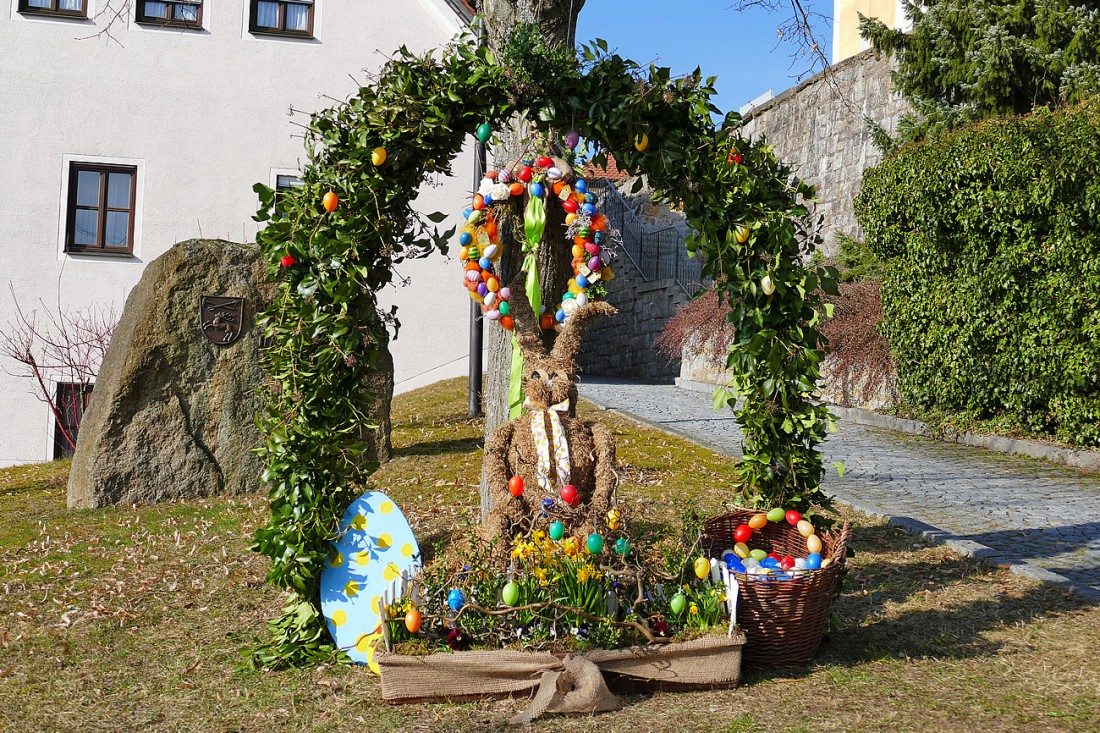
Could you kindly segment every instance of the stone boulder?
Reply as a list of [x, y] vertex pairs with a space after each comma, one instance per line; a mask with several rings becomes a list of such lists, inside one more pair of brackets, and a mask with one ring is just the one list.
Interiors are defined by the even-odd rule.
[[[179, 243], [148, 265], [130, 296], [99, 372], [92, 399], [82, 422], [68, 486], [69, 507], [93, 507], [261, 491], [262, 462], [251, 452], [261, 440], [253, 418], [261, 406], [258, 392], [265, 376], [258, 362], [261, 334], [255, 318], [273, 298], [277, 288], [268, 280], [257, 246], [213, 240], [191, 240]], [[199, 318], [201, 296], [227, 296], [244, 298], [240, 338], [226, 346], [213, 343], [204, 334]], [[389, 397], [392, 393], [392, 366], [385, 351], [374, 386], [385, 394], [379, 396], [379, 422], [388, 426]], [[379, 459], [389, 458], [388, 429], [380, 429]]]

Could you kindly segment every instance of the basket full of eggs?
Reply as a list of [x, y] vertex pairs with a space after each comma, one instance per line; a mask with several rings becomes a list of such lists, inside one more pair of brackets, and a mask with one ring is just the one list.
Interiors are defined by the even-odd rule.
[[738, 510], [707, 520], [703, 532], [703, 546], [710, 549], [712, 556], [723, 559], [740, 588], [736, 622], [748, 637], [743, 651], [746, 664], [762, 667], [796, 666], [810, 662], [820, 646], [839, 578], [844, 571], [850, 527], [847, 523], [837, 531], [819, 535], [811, 522], [801, 517], [798, 512], [778, 508], [767, 512]]

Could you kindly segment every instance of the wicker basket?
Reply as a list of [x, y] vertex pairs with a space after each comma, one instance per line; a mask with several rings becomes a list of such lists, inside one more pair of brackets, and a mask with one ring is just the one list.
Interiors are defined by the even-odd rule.
[[[837, 532], [824, 533], [821, 537], [823, 543], [822, 556], [833, 559], [827, 568], [811, 571], [797, 580], [787, 581], [752, 580], [741, 582], [738, 609], [738, 624], [748, 637], [742, 655], [746, 664], [761, 667], [797, 666], [809, 662], [818, 651], [839, 577], [844, 570], [847, 545], [850, 535], [850, 526], [846, 524]], [[784, 555], [806, 556], [806, 542], [796, 528], [784, 522], [769, 522], [763, 529], [755, 530], [751, 546]], [[735, 544], [733, 537], [735, 529], [759, 511], [738, 510], [706, 521], [702, 544], [715, 557]]]

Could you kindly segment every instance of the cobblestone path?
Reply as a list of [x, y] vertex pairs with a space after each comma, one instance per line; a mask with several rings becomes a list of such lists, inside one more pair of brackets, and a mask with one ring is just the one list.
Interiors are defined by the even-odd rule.
[[[1068, 584], [1084, 595], [1100, 602], [1100, 479], [1095, 475], [1022, 457], [841, 421], [838, 431], [830, 435], [824, 446], [826, 461], [844, 462], [846, 471], [841, 479], [829, 465], [823, 487], [829, 494], [860, 509], [891, 517], [895, 524], [923, 532], [970, 555], [1013, 566], [1016, 571], [1043, 580]], [[581, 396], [605, 408], [616, 410], [725, 454], [740, 456], [741, 432], [730, 410], [713, 412], [709, 395], [664, 385], [586, 376], [580, 386]]]

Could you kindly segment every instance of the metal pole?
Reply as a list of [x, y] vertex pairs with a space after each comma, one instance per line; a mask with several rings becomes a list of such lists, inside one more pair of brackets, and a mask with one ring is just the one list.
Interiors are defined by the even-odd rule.
[[[476, 301], [471, 300], [470, 307], [469, 369], [468, 386], [468, 416], [472, 418], [482, 415], [482, 389], [483, 367], [482, 356], [484, 331], [481, 311]], [[486, 145], [480, 141], [476, 141], [475, 148], [473, 191], [477, 191], [480, 186], [480, 182], [486, 171]], [[485, 30], [483, 24], [478, 35], [479, 46], [485, 43]]]

